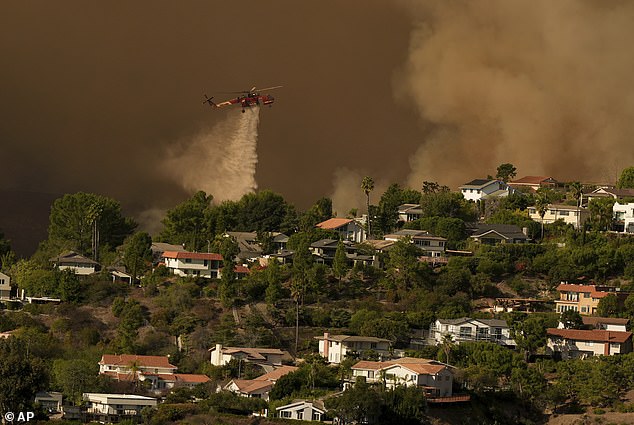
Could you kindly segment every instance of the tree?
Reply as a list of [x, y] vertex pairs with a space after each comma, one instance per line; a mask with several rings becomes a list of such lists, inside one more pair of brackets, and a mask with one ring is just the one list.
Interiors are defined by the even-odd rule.
[[123, 247], [123, 263], [131, 274], [132, 283], [135, 283], [139, 274], [147, 270], [152, 260], [152, 250], [151, 252], [152, 241], [150, 235], [144, 232], [138, 232], [125, 240]]
[[448, 333], [447, 333], [442, 336], [442, 341], [441, 343], [443, 351], [445, 354], [445, 363], [448, 364], [450, 363], [450, 356], [451, 350], [454, 345], [454, 342], [452, 334]]
[[0, 270], [6, 270], [14, 264], [15, 260], [15, 254], [11, 251], [10, 240], [6, 239], [4, 234], [0, 230]]
[[540, 217], [541, 221], [541, 237], [543, 240], [544, 234], [544, 217], [548, 209], [548, 204], [549, 206], [550, 200], [549, 193], [544, 191], [540, 192], [541, 188], [537, 193], [535, 200], [535, 207], [537, 212]]
[[120, 204], [113, 199], [90, 193], [79, 192], [74, 194], [67, 194], [53, 202], [49, 219], [48, 239], [50, 244], [57, 250], [68, 249], [84, 254], [90, 253], [95, 257], [98, 253], [98, 246], [105, 245], [111, 247], [119, 246], [123, 241], [138, 225], [131, 219], [123, 217]]
[[603, 317], [617, 317], [620, 309], [617, 296], [614, 294], [609, 294], [599, 300], [597, 307], [597, 315]]
[[204, 191], [199, 191], [189, 199], [183, 202], [167, 212], [167, 216], [162, 222], [164, 227], [159, 236], [160, 240], [174, 244], [184, 244], [187, 249], [191, 251], [196, 251], [202, 248], [206, 242], [211, 236], [211, 232], [209, 228], [208, 216], [211, 202], [213, 198], [211, 195], [207, 195]]
[[57, 359], [53, 362], [52, 371], [52, 376], [57, 387], [62, 390], [65, 396], [77, 404], [81, 403], [83, 393], [88, 392], [95, 391], [98, 384], [98, 367], [96, 363], [92, 361], [84, 359], [73, 359], [69, 360]]
[[288, 213], [288, 205], [282, 196], [269, 190], [258, 191], [260, 192], [247, 193], [237, 202], [236, 226], [236, 230], [249, 232], [253, 231], [258, 232], [263, 232], [278, 231], [284, 222]]
[[572, 197], [576, 200], [578, 208], [579, 206], [580, 208], [580, 204], [583, 193], [583, 187], [581, 183], [577, 181], [569, 183], [569, 189], [572, 195]]
[[562, 312], [560, 317], [560, 321], [563, 325], [565, 329], [583, 329], [583, 321], [581, 316], [578, 311], [570, 310]]
[[361, 187], [364, 192], [366, 196], [367, 202], [366, 204], [367, 208], [367, 228], [368, 238], [370, 238], [372, 233], [371, 232], [371, 226], [370, 203], [370, 193], [374, 188], [374, 181], [371, 177], [367, 176], [363, 178], [361, 183]]
[[474, 221], [477, 216], [477, 211], [474, 204], [464, 199], [461, 193], [450, 192], [447, 187], [447, 191], [443, 189], [436, 192], [424, 193], [421, 197], [420, 204], [423, 217], [445, 217], [458, 218], [464, 221], [469, 222]]
[[333, 270], [334, 274], [338, 279], [340, 285], [342, 279], [346, 274], [348, 269], [347, 258], [345, 248], [343, 242], [341, 239], [338, 243], [333, 262]]
[[601, 231], [610, 229], [613, 219], [613, 207], [615, 200], [611, 198], [609, 199], [599, 199], [590, 201], [588, 205], [588, 209], [590, 212], [590, 221], [592, 224], [594, 230]]
[[524, 359], [528, 362], [530, 355], [534, 353], [541, 346], [545, 345], [547, 337], [546, 334], [546, 326], [543, 317], [531, 316], [522, 321], [518, 320], [514, 321], [511, 326], [511, 336], [515, 341], [518, 348], [524, 351]]
[[617, 188], [621, 189], [626, 188], [634, 188], [634, 166], [632, 167], [628, 167], [623, 170], [617, 183]]
[[388, 233], [396, 228], [398, 221], [398, 207], [403, 204], [408, 203], [415, 204], [419, 204], [421, 193], [414, 190], [401, 188], [398, 184], [391, 184], [383, 194], [378, 204], [376, 219], [374, 225], [375, 233], [384, 234]]
[[333, 217], [332, 204], [332, 200], [329, 198], [321, 198], [302, 215], [300, 221], [300, 229], [303, 231], [310, 231], [317, 224]]
[[28, 346], [14, 336], [9, 338], [0, 340], [0, 381], [0, 408], [2, 412], [17, 412], [31, 410], [36, 392], [47, 388], [48, 378], [46, 365], [42, 360], [29, 353]]
[[513, 164], [509, 163], [503, 163], [497, 167], [496, 178], [501, 180], [507, 182], [512, 179], [517, 175], [516, 168]]
[[235, 258], [239, 252], [239, 248], [236, 240], [231, 237], [220, 237], [216, 240], [219, 244], [217, 249], [223, 257], [223, 265], [219, 288], [218, 286], [219, 297], [222, 303], [226, 307], [233, 306], [237, 292], [237, 288], [235, 268], [236, 265]]

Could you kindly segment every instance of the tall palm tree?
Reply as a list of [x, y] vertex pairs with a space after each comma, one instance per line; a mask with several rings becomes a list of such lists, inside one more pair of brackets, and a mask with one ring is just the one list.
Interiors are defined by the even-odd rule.
[[580, 182], [576, 181], [571, 183], [570, 183], [569, 187], [572, 193], [573, 198], [576, 200], [577, 204], [577, 212], [576, 210], [577, 218], [577, 222], [576, 226], [578, 230], [579, 228], [580, 210], [582, 197], [583, 195], [583, 187]]
[[446, 357], [446, 364], [449, 364], [451, 350], [454, 344], [454, 341], [453, 336], [449, 333], [447, 333], [442, 336], [442, 340], [441, 345]]
[[362, 179], [361, 187], [366, 195], [367, 201], [367, 225], [368, 239], [371, 234], [371, 224], [369, 206], [370, 208], [370, 193], [374, 188], [374, 182], [372, 178], [367, 176]]
[[541, 239], [545, 238], [544, 237], [544, 218], [545, 214], [548, 209], [549, 201], [549, 197], [547, 193], [543, 192], [538, 192], [535, 198], [535, 208], [541, 219]]

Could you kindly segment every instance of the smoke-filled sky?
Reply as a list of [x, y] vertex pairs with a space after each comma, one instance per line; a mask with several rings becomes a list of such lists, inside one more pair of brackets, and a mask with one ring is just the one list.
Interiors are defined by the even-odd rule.
[[[630, 47], [634, 42], [634, 3], [626, 1], [390, 0], [282, 0], [260, 1], [192, 0], [181, 2], [154, 0], [96, 2], [40, 1], [4, 3], [0, 21], [0, 128], [1, 188], [70, 194], [80, 190], [105, 194], [121, 201], [126, 210], [136, 214], [173, 207], [193, 192], [199, 168], [202, 187], [212, 187], [218, 200], [232, 197], [222, 192], [229, 184], [217, 170], [242, 163], [255, 169], [255, 183], [250, 186], [277, 191], [303, 209], [321, 196], [332, 196], [340, 216], [350, 208], [364, 206], [360, 182], [364, 175], [373, 176], [379, 190], [394, 181], [419, 189], [422, 180], [432, 180], [455, 187], [467, 181], [492, 174], [502, 161], [516, 164], [519, 175], [550, 175], [561, 180], [608, 181], [634, 161], [634, 56]], [[283, 84], [274, 93], [276, 104], [259, 112], [256, 155], [247, 148], [242, 158], [231, 158], [223, 128], [232, 128], [241, 117], [239, 108], [218, 110], [202, 107], [203, 93], [223, 99], [221, 92]]]

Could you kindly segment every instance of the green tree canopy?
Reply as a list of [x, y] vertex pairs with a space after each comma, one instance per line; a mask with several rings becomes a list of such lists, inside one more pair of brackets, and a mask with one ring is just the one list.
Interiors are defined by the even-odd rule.
[[164, 227], [159, 237], [162, 241], [174, 244], [184, 244], [186, 248], [191, 251], [196, 251], [203, 248], [211, 237], [211, 230], [205, 216], [209, 215], [210, 204], [213, 198], [201, 190], [191, 197], [167, 212], [167, 216], [162, 222]]
[[150, 267], [152, 259], [152, 250], [151, 252], [152, 241], [150, 235], [144, 232], [138, 232], [125, 240], [123, 247], [123, 263], [132, 276], [132, 283], [136, 282], [138, 276]]
[[503, 163], [497, 167], [496, 178], [501, 180], [507, 182], [512, 179], [517, 175], [517, 171], [515, 166], [510, 163]]
[[617, 183], [617, 188], [621, 189], [624, 188], [634, 188], [634, 166], [632, 167], [627, 167], [622, 171]]
[[79, 192], [74, 194], [67, 194], [53, 202], [49, 219], [48, 237], [49, 243], [53, 249], [61, 250], [65, 249], [74, 250], [84, 255], [93, 254], [94, 230], [98, 230], [98, 239], [101, 246], [105, 245], [111, 248], [119, 246], [123, 241], [137, 226], [133, 220], [122, 215], [120, 204], [113, 199], [90, 193]]

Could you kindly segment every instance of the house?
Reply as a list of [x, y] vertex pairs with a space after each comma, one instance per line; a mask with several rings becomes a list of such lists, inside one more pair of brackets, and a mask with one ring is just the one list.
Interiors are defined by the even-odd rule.
[[450, 335], [453, 341], [457, 343], [468, 341], [483, 341], [492, 342], [506, 346], [515, 346], [516, 344], [510, 335], [510, 329], [506, 321], [497, 319], [475, 319], [465, 317], [456, 319], [438, 319], [430, 324], [429, 338], [432, 344], [441, 344], [445, 335]]
[[156, 398], [137, 395], [125, 394], [85, 393], [84, 393], [83, 398], [85, 403], [86, 413], [90, 420], [98, 421], [104, 423], [114, 423], [119, 422], [124, 419], [131, 419], [140, 416], [142, 410], [147, 407], [156, 407], [157, 403]]
[[289, 373], [296, 371], [299, 368], [292, 366], [282, 366], [272, 371], [253, 379], [248, 380], [240, 379], [231, 379], [223, 388], [223, 390], [230, 391], [244, 397], [261, 398], [267, 401], [269, 393], [274, 384], [283, 376]]
[[569, 310], [577, 311], [582, 315], [595, 315], [600, 299], [608, 295], [612, 294], [616, 295], [621, 304], [630, 293], [621, 292], [619, 288], [610, 286], [589, 284], [591, 285], [571, 284], [562, 282], [556, 289], [559, 293], [559, 298], [555, 300], [556, 310], [557, 313], [562, 313]]
[[117, 282], [116, 281], [125, 283], [130, 284], [132, 283], [132, 275], [126, 272], [124, 267], [108, 267], [108, 271], [111, 277], [113, 282]]
[[[338, 245], [339, 240], [327, 239], [322, 239], [311, 244], [309, 248], [316, 263], [321, 263], [330, 265], [333, 263]], [[343, 241], [346, 258], [348, 263], [352, 265], [359, 263], [370, 265], [374, 264], [375, 257], [371, 255], [362, 255], [357, 253], [357, 249], [351, 241]]]
[[[263, 252], [262, 242], [258, 240], [258, 236], [257, 232], [225, 232], [223, 236], [228, 237], [232, 237], [237, 243], [239, 250], [237, 257], [241, 260], [246, 261], [253, 261], [262, 256]], [[269, 232], [271, 247], [275, 253], [280, 252], [285, 249], [289, 238], [287, 235], [277, 232]]]
[[270, 348], [256, 348], [234, 347], [224, 347], [220, 344], [216, 344], [214, 348], [209, 349], [211, 364], [217, 366], [224, 366], [234, 359], [248, 362], [260, 365], [271, 370], [276, 366], [281, 366], [283, 358], [288, 354], [280, 349]]
[[391, 341], [386, 339], [373, 337], [341, 335], [331, 335], [326, 331], [323, 336], [315, 337], [319, 342], [319, 354], [323, 357], [330, 363], [339, 364], [349, 355], [357, 355], [370, 350], [377, 353], [382, 358], [391, 356], [390, 349]]
[[408, 237], [410, 238], [412, 243], [420, 248], [424, 251], [426, 256], [433, 257], [440, 257], [444, 255], [447, 239], [445, 238], [435, 236], [426, 231], [422, 230], [403, 229], [392, 234], [385, 235], [383, 240], [395, 242], [401, 239]]
[[297, 400], [282, 406], [276, 407], [276, 417], [290, 419], [309, 421], [322, 421], [326, 412], [323, 401], [318, 400], [314, 401], [302, 400]]
[[398, 207], [398, 221], [405, 223], [417, 220], [422, 218], [422, 210], [419, 204], [414, 204], [406, 203], [408, 204], [403, 204]]
[[463, 196], [466, 200], [476, 201], [476, 202], [484, 199], [491, 198], [505, 197], [514, 192], [514, 189], [502, 181], [489, 179], [475, 179], [459, 187], [460, 190]]
[[613, 206], [614, 222], [615, 230], [620, 231], [618, 232], [633, 234], [634, 232], [634, 203], [624, 203], [622, 204], [617, 201]]
[[39, 404], [44, 411], [50, 413], [57, 413], [62, 411], [63, 394], [60, 392], [38, 391], [35, 396], [35, 403]]
[[100, 264], [73, 251], [71, 251], [49, 259], [50, 262], [54, 263], [54, 266], [61, 270], [69, 269], [74, 271], [75, 274], [84, 276], [92, 274], [100, 270]]
[[577, 358], [584, 358], [593, 356], [606, 355], [623, 354], [632, 352], [632, 332], [601, 330], [594, 329], [587, 330], [550, 328], [547, 331], [547, 352], [554, 355], [561, 356], [562, 359]]
[[136, 380], [143, 382], [148, 382], [152, 390], [158, 390], [169, 389], [181, 386], [192, 387], [202, 383], [209, 382], [209, 378], [205, 375], [197, 374], [182, 374], [176, 373], [177, 367], [169, 363], [169, 358], [166, 356], [153, 356], [131, 355], [127, 354], [117, 355], [104, 354], [99, 362], [100, 374], [108, 376], [118, 381], [129, 382]]
[[99, 363], [99, 373], [114, 377], [118, 375], [128, 375], [136, 373], [165, 374], [172, 374], [176, 372], [177, 367], [169, 363], [169, 358], [166, 356], [151, 356], [123, 354], [119, 355], [113, 354], [103, 354]]
[[529, 239], [527, 235], [527, 229], [518, 227], [519, 226], [504, 224], [492, 224], [476, 223], [470, 238], [476, 242], [489, 245], [526, 243]]
[[0, 273], [0, 298], [3, 299], [9, 299], [11, 295], [11, 285], [10, 287], [11, 278], [7, 275], [1, 272]]
[[519, 179], [509, 182], [508, 185], [515, 189], [522, 190], [522, 189], [527, 190], [536, 191], [540, 188], [545, 187], [556, 187], [559, 182], [552, 177], [544, 176], [526, 176]]
[[[214, 253], [202, 253], [183, 251], [179, 252], [173, 251], [165, 251], [162, 258], [165, 265], [174, 275], [181, 276], [191, 276], [209, 278], [221, 278], [222, 274], [223, 259], [222, 255]], [[241, 265], [236, 265], [234, 270], [236, 275], [236, 279], [240, 279], [249, 273], [249, 269]]]
[[360, 361], [351, 367], [353, 383], [358, 377], [363, 377], [369, 383], [382, 383], [389, 388], [393, 388], [398, 385], [415, 386], [424, 390], [427, 397], [431, 398], [438, 397], [452, 397], [453, 374], [446, 364], [434, 360], [404, 357], [400, 359], [384, 362]]
[[564, 205], [548, 204], [543, 220], [535, 207], [529, 207], [528, 209], [529, 218], [539, 223], [550, 224], [558, 220], [563, 220], [565, 224], [570, 224], [577, 229], [579, 229], [586, 222], [590, 215], [588, 210], [576, 206]]
[[606, 317], [586, 316], [582, 316], [582, 320], [585, 327], [591, 329], [596, 329], [612, 331], [618, 331], [623, 332], [627, 331], [627, 326], [629, 323], [629, 319], [623, 318], [610, 318]]
[[619, 189], [615, 188], [605, 187], [600, 187], [588, 193], [583, 193], [583, 199], [587, 202], [591, 201], [594, 199], [610, 199], [621, 200], [629, 198], [634, 198], [634, 189], [630, 188]]
[[332, 230], [338, 233], [341, 239], [361, 243], [366, 239], [366, 233], [362, 225], [356, 219], [340, 218], [331, 218], [316, 225], [316, 227], [327, 230]]

